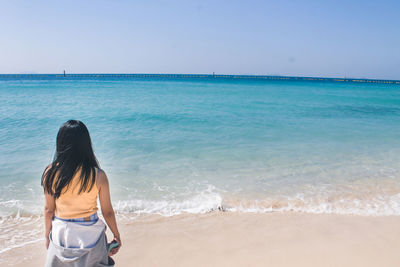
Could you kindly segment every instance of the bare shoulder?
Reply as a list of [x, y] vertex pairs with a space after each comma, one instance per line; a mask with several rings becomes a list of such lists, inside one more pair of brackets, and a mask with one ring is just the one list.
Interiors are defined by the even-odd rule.
[[103, 185], [108, 184], [108, 179], [106, 174], [104, 170], [99, 168], [99, 169], [96, 181], [97, 186], [100, 187]]
[[49, 171], [52, 166], [51, 162], [50, 164], [48, 164], [44, 170], [43, 174], [45, 174]]
[[51, 169], [52, 165], [53, 164], [48, 164], [50, 165], [47, 165], [43, 172], [42, 177], [42, 179], [45, 179], [46, 176], [50, 169]]

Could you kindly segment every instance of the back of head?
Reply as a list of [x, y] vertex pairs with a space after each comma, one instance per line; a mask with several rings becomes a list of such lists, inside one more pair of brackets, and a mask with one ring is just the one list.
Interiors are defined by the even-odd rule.
[[42, 185], [45, 191], [57, 198], [59, 197], [63, 189], [69, 186], [77, 170], [81, 168], [80, 183], [81, 187], [80, 188], [79, 193], [91, 190], [95, 182], [95, 168], [98, 167], [98, 163], [93, 151], [90, 135], [87, 128], [83, 122], [76, 120], [69, 120], [62, 125], [59, 130], [57, 135], [56, 152], [53, 161], [42, 176]]

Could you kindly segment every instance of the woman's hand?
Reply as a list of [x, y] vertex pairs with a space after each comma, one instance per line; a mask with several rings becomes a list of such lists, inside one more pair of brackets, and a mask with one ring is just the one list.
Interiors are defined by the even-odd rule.
[[116, 254], [119, 250], [121, 248], [122, 244], [120, 236], [114, 236], [113, 242], [114, 241], [115, 241], [119, 243], [119, 246], [115, 248], [111, 249], [111, 250], [108, 255], [108, 256], [112, 256]]

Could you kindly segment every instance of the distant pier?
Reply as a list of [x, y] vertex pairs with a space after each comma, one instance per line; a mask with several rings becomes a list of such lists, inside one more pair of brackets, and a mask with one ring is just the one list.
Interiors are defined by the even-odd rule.
[[65, 71], [61, 74], [0, 74], [0, 80], [3, 79], [61, 79], [65, 78], [72, 79], [108, 79], [112, 78], [123, 79], [133, 79], [137, 78], [142, 79], [150, 78], [171, 79], [236, 79], [259, 80], [275, 80], [298, 81], [335, 82], [369, 83], [388, 84], [396, 84], [400, 85], [400, 80], [365, 79], [349, 78], [335, 78], [313, 77], [280, 76], [256, 75], [228, 75], [211, 73], [213, 74], [70, 74], [66, 75]]

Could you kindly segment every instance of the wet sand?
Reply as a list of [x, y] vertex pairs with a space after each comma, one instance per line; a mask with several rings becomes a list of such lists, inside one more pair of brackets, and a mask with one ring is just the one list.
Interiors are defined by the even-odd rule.
[[[114, 258], [117, 266], [191, 266], [290, 266], [332, 266], [393, 267], [400, 266], [400, 216], [370, 217], [341, 215], [286, 213], [252, 214], [247, 213], [215, 212], [201, 215], [182, 215], [170, 217], [153, 216], [142, 216], [132, 221], [118, 217], [123, 244], [119, 253]], [[43, 241], [2, 253], [3, 263], [8, 262], [5, 266], [43, 266], [46, 252]]]

